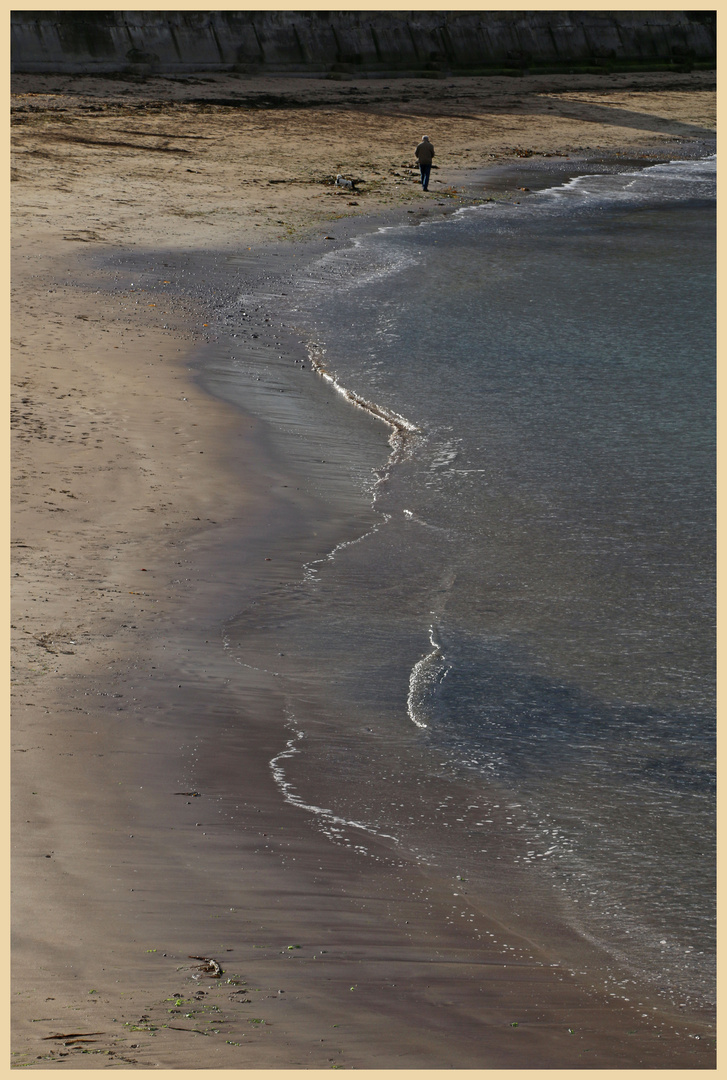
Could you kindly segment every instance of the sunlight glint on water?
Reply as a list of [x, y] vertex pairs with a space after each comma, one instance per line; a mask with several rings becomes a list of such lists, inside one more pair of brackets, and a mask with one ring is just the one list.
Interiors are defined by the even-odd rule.
[[346, 701], [370, 701], [372, 671], [393, 715], [407, 716], [407, 694], [382, 658], [420, 625], [420, 658], [409, 670], [408, 712], [431, 749], [510, 789], [527, 816], [532, 863], [570, 897], [580, 929], [646, 974], [670, 980], [686, 994], [710, 996], [713, 906], [714, 556], [714, 162], [669, 164], [622, 176], [584, 177], [513, 206], [488, 206], [436, 224], [381, 232], [321, 261], [319, 282], [304, 298], [326, 367], [346, 389], [406, 419], [423, 433], [414, 451], [378, 490], [377, 507], [389, 520], [355, 555], [343, 551], [322, 573], [330, 627], [350, 636], [359, 661], [345, 677]]

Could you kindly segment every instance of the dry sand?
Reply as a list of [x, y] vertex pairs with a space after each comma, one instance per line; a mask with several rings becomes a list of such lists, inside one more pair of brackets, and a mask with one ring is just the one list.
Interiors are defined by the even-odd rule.
[[[482, 183], [484, 168], [534, 155], [656, 157], [713, 137], [715, 109], [713, 75], [380, 80], [208, 77], [135, 81], [57, 76], [17, 76], [13, 89], [13, 887], [13, 1064], [41, 1068], [713, 1068], [710, 1023], [655, 1014], [648, 1023], [625, 1002], [607, 1004], [509, 930], [510, 958], [489, 954], [446, 920], [452, 901], [442, 883], [380, 845], [377, 862], [328, 843], [300, 811], [282, 802], [267, 763], [286, 744], [273, 686], [252, 680], [240, 694], [219, 630], [254, 577], [274, 571], [264, 562], [277, 543], [281, 579], [297, 569], [284, 539], [301, 508], [280, 494], [283, 480], [258, 421], [204, 394], [191, 378], [190, 353], [212, 333], [209, 296], [194, 275], [196, 252], [259, 252], [268, 244], [331, 244], [375, 218], [448, 212], [471, 199], [523, 197]], [[425, 130], [435, 142], [438, 166], [429, 196], [422, 195], [411, 170], [413, 147]], [[188, 273], [167, 278], [161, 250], [185, 258]], [[365, 181], [354, 195], [330, 184], [338, 171]], [[210, 978], [190, 956], [215, 958], [223, 977]], [[122, 264], [142, 271], [133, 283]]]

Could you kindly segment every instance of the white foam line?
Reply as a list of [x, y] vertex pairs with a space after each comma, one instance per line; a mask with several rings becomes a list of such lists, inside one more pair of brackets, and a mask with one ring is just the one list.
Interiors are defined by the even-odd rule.
[[318, 573], [317, 566], [322, 564], [327, 561], [333, 561], [337, 553], [346, 548], [351, 547], [363, 541], [378, 532], [379, 528], [384, 525], [391, 519], [391, 515], [387, 514], [382, 514], [382, 521], [373, 526], [370, 530], [358, 537], [352, 540], [342, 541], [331, 550], [325, 557], [310, 561], [304, 565], [304, 579], [310, 581], [316, 581], [314, 575]]
[[279, 762], [291, 757], [299, 752], [294, 743], [304, 738], [303, 731], [297, 731], [295, 737], [289, 740], [284, 750], [270, 760], [269, 764], [275, 781], [281, 791], [286, 802], [290, 804], [324, 818], [331, 824], [359, 829], [371, 835], [393, 840], [397, 844], [398, 838], [389, 834], [381, 833], [371, 826], [340, 817], [329, 809], [320, 807], [304, 802], [294, 791], [292, 784], [286, 780], [284, 770]]
[[[694, 159], [673, 159], [668, 163], [661, 163], [636, 170], [629, 170], [618, 173], [582, 173], [561, 184], [537, 190], [531, 193], [535, 196], [563, 197], [564, 193], [576, 191], [590, 180], [614, 177], [615, 176], [635, 178], [624, 190], [628, 189], [640, 179], [652, 172], [664, 171], [674, 166], [685, 165], [695, 165], [716, 162], [716, 154], [704, 158]], [[477, 213], [511, 205], [507, 202], [494, 201], [489, 203], [459, 207], [451, 214], [452, 218], [469, 213]], [[692, 178], [684, 171], [679, 171], [679, 179], [686, 181], [700, 181], [701, 177]], [[431, 221], [423, 221], [419, 223], [420, 227], [442, 224], [446, 219]], [[614, 189], [609, 193], [617, 199], [618, 193]], [[585, 192], [586, 198], [589, 193]]]
[[[633, 187], [640, 180], [652, 173], [662, 172], [674, 166], [683, 165], [689, 165], [700, 162], [716, 160], [716, 155], [703, 159], [698, 159], [694, 162], [684, 159], [673, 159], [667, 163], [661, 163], [635, 170], [628, 170], [617, 173], [589, 173], [579, 174], [563, 184], [542, 190], [536, 194], [545, 195], [559, 195], [567, 191], [581, 187], [590, 180], [596, 180], [607, 179], [611, 177], [634, 178], [623, 188], [624, 192]], [[691, 179], [685, 170], [678, 173], [679, 179], [684, 180]], [[618, 194], [612, 190], [611, 196]]]
[[394, 434], [406, 435], [419, 433], [420, 429], [401, 415], [376, 404], [350, 390], [342, 386], [336, 379], [314, 355], [309, 347], [309, 354], [311, 365], [317, 373], [333, 386], [336, 391], [351, 403], [381, 420], [394, 429]]
[[[314, 371], [331, 385], [336, 392], [351, 404], [387, 424], [392, 430], [388, 441], [392, 451], [380, 473], [376, 474], [376, 481], [373, 488], [373, 497], [372, 506], [376, 504], [377, 490], [387, 479], [393, 467], [400, 459], [411, 436], [421, 434], [421, 429], [399, 414], [376, 404], [350, 390], [343, 387], [327, 369], [319, 357], [314, 352], [321, 347], [310, 341], [307, 347], [310, 362]], [[391, 515], [382, 513], [382, 520], [365, 533], [353, 540], [344, 541], [335, 546], [325, 557], [311, 561], [304, 566], [304, 580], [315, 581], [316, 567], [326, 562], [334, 560], [337, 552], [361, 542], [374, 534], [391, 519]]]

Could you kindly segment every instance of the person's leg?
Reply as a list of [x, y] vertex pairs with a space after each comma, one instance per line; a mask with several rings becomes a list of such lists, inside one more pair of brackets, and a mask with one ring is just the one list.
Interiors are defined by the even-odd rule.
[[426, 191], [428, 187], [429, 179], [431, 168], [431, 164], [420, 163], [421, 178], [422, 188]]

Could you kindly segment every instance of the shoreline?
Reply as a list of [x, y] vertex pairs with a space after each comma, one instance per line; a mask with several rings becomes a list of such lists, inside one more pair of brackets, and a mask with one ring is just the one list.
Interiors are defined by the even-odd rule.
[[[564, 974], [552, 976], [522, 947], [506, 968], [492, 956], [474, 962], [467, 936], [445, 923], [450, 900], [443, 886], [372, 837], [376, 860], [333, 845], [280, 798], [269, 765], [286, 744], [283, 694], [274, 675], [233, 667], [219, 636], [227, 620], [263, 589], [290, 587], [300, 569], [302, 544], [314, 556], [337, 536], [354, 534], [362, 513], [358, 496], [338, 521], [317, 521], [315, 542], [308, 534], [325, 501], [290, 491], [290, 478], [262, 422], [201, 390], [193, 345], [214, 346], [214, 275], [201, 287], [202, 261], [183, 232], [170, 237], [169, 247], [114, 248], [79, 262], [81, 233], [70, 250], [33, 216], [15, 227], [17, 258], [31, 263], [34, 277], [18, 261], [15, 336], [38, 360], [15, 362], [22, 436], [14, 455], [18, 484], [14, 536], [18, 552], [15, 608], [21, 676], [14, 707], [16, 947], [15, 1062], [33, 1067], [98, 1067], [99, 1055], [125, 1067], [320, 1068], [629, 1067], [711, 1067], [707, 1039], [688, 1043], [669, 1020], [635, 1044], [624, 1036], [633, 1015], [623, 1004], [600, 1007]], [[60, 329], [46, 328], [31, 311], [39, 282], [53, 289]], [[255, 247], [229, 237], [227, 252], [253, 251], [251, 272], [264, 286], [274, 254]], [[380, 422], [361, 419], [371, 460], [386, 442]], [[224, 969], [222, 980], [200, 978], [191, 955], [215, 957]], [[337, 220], [338, 243], [376, 218]], [[309, 236], [302, 256], [294, 243], [287, 251], [288, 265], [329, 243]], [[104, 1030], [90, 1042], [48, 1036]], [[52, 353], [72, 390], [42, 362]], [[165, 278], [191, 276], [191, 284], [165, 290]], [[223, 250], [207, 242], [211, 263], [221, 262]], [[402, 207], [383, 210], [390, 220], [406, 216]], [[577, 1038], [566, 1031], [572, 1016], [579, 1017]], [[459, 1032], [456, 1049], [448, 1043], [453, 1023]]]
[[[557, 925], [558, 920], [552, 915], [548, 920], [548, 932], [551, 936], [551, 944], [558, 940], [560, 952], [556, 951], [551, 953], [550, 960], [557, 958], [562, 961], [565, 955], [570, 955], [571, 961], [569, 966], [574, 970], [590, 965], [596, 973], [600, 970], [596, 953], [600, 952], [601, 967], [605, 957], [608, 962], [606, 966], [613, 965], [613, 968], [621, 970], [621, 976], [630, 980], [635, 973], [633, 969], [623, 962], [623, 957], [619, 957], [618, 953], [601, 947], [590, 952], [588, 963], [584, 955], [589, 952], [588, 948], [583, 952], [583, 941], [572, 935], [563, 925], [562, 921]], [[653, 984], [648, 986], [649, 981], [638, 978], [634, 982], [634, 988], [637, 984], [641, 987], [638, 992], [640, 997], [644, 996], [648, 1003], [649, 1008], [657, 1007], [660, 1012], [669, 1013], [669, 1006], [665, 1007], [664, 1002], [659, 1000], [659, 994], [666, 992], [664, 986], [659, 991]], [[326, 739], [336, 740], [340, 734], [340, 742], [346, 743], [346, 750], [350, 751], [352, 746], [358, 746], [359, 751], [363, 752], [363, 744], [359, 745], [360, 741], [358, 732], [362, 720], [358, 717], [358, 726], [354, 725], [351, 731], [344, 736], [341, 729], [337, 730], [335, 724], [330, 724], [326, 729]], [[310, 778], [306, 774], [303, 759], [294, 757], [290, 763], [294, 774], [304, 790], [309, 791], [316, 788], [316, 783], [308, 782]], [[709, 1006], [703, 1007], [693, 1005], [689, 1013], [691, 1019], [700, 1023], [708, 1018], [710, 1011]], [[510, 931], [513, 931], [512, 919], [508, 924], [507, 916], [508, 912], [506, 904], [500, 895], [499, 916], [501, 923], [509, 926]], [[533, 940], [541, 941], [542, 927], [531, 921], [528, 932], [528, 937]], [[287, 276], [281, 272], [278, 282], [280, 288], [291, 290], [293, 284], [292, 275]], [[412, 796], [412, 807], [417, 799], [416, 785], [412, 785], [414, 790], [409, 790], [404, 779], [396, 783], [402, 783], [402, 790], [407, 790], [407, 794]], [[325, 779], [320, 779], [323, 774], [320, 761], [313, 761], [318, 767], [317, 787], [325, 786]], [[490, 895], [487, 905], [490, 916], [496, 911], [494, 895]], [[290, 305], [298, 302], [295, 293], [288, 292], [285, 301], [285, 305]], [[619, 980], [610, 970], [608, 976], [613, 982], [613, 989], [619, 989]], [[316, 718], [313, 722], [313, 729], [324, 722], [320, 716], [320, 712], [315, 712]], [[417, 660], [416, 655], [413, 661], [415, 669], [430, 657], [425, 656]], [[464, 802], [477, 802], [477, 796], [473, 787], [470, 797]], [[318, 803], [318, 807], [322, 806], [327, 807], [335, 804], [333, 795], [332, 800]], [[310, 700], [315, 692], [312, 688], [308, 688], [308, 695], [306, 704], [310, 706]], [[353, 816], [353, 823], [360, 822], [368, 819], [358, 816], [354, 811]], [[641, 163], [645, 166], [656, 164], [653, 160], [648, 157]], [[321, 812], [322, 817], [335, 817], [334, 813], [330, 811]], [[412, 764], [415, 759], [415, 752], [408, 747], [408, 751]], [[382, 757], [380, 764], [386, 772], [387, 761]], [[324, 741], [323, 748], [318, 751], [320, 757], [326, 752], [326, 745]], [[413, 767], [412, 772], [416, 775], [420, 775], [423, 770]], [[385, 225], [377, 225], [377, 228], [387, 228], [396, 227], [389, 223]], [[400, 221], [398, 227], [405, 228], [410, 222]], [[682, 1024], [686, 1016], [684, 1012], [672, 1014], [682, 1017]], [[353, 783], [353, 769], [349, 767], [348, 772]], [[416, 756], [416, 761], [421, 765], [425, 755], [420, 758]], [[577, 170], [579, 174], [590, 171], [585, 168]], [[277, 374], [274, 380], [276, 387], [280, 383]], [[297, 265], [296, 273], [302, 273], [301, 266]], [[338, 818], [338, 824], [345, 824], [344, 819]], [[366, 717], [366, 709], [362, 708], [362, 717]], [[287, 747], [294, 745], [295, 740], [290, 740]], [[307, 809], [315, 811], [316, 807], [308, 805]], [[305, 743], [300, 748], [305, 756]], [[462, 868], [455, 866], [451, 876], [454, 876], [454, 871]], [[297, 736], [302, 737], [303, 732], [297, 731]], [[473, 888], [471, 884], [469, 892], [472, 897]], [[283, 781], [290, 787], [292, 781]], [[426, 650], [426, 645], [422, 643], [422, 651]], [[369, 715], [368, 722], [373, 722], [373, 718]], [[685, 1000], [689, 1000], [689, 995], [685, 993]], [[417, 838], [421, 844], [422, 839], [421, 835]], [[408, 773], [409, 769], [404, 769], [402, 773]], [[279, 312], [280, 318], [287, 317]], [[370, 228], [365, 234], [371, 235]], [[357, 421], [352, 420], [352, 427]], [[310, 796], [306, 802], [311, 803]], [[423, 850], [419, 847], [413, 850]], [[594, 956], [596, 956], [596, 963], [594, 964]], [[336, 759], [339, 766], [341, 762]], [[281, 308], [281, 313], [286, 309]], [[367, 731], [373, 730], [366, 727]], [[442, 790], [447, 790], [445, 785]], [[431, 645], [436, 644], [432, 640]], [[281, 757], [286, 756], [282, 752]], [[438, 875], [442, 877], [442, 871]], [[370, 801], [370, 794], [367, 800]], [[656, 1001], [656, 1006], [652, 1005]]]

